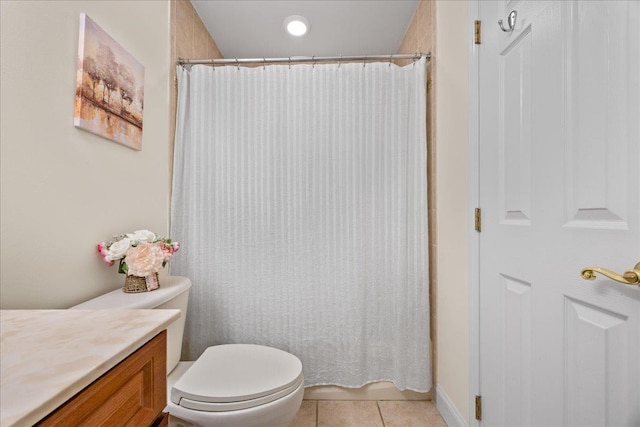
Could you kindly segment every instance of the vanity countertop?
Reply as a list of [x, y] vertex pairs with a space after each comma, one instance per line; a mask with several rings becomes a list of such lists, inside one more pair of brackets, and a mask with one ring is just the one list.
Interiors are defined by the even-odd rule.
[[32, 425], [43, 418], [109, 370], [179, 318], [180, 310], [0, 310], [0, 427]]

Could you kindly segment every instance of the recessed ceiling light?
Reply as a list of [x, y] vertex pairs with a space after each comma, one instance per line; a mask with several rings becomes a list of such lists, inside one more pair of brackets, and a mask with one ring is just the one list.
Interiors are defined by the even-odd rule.
[[297, 37], [305, 35], [309, 31], [310, 25], [307, 19], [301, 16], [297, 15], [293, 15], [288, 17], [284, 20], [284, 27], [288, 33], [292, 35]]

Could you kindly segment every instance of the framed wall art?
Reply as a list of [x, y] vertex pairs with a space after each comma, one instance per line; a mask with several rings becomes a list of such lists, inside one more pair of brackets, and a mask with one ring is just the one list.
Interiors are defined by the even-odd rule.
[[144, 66], [138, 61], [83, 12], [80, 16], [79, 52], [77, 66], [74, 125], [87, 131], [137, 150], [142, 150], [143, 111], [144, 105]]

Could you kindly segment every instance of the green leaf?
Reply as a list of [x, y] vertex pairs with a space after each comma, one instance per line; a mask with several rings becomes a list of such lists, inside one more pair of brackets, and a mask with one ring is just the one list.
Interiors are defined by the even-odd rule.
[[121, 259], [119, 265], [118, 272], [121, 274], [126, 274], [128, 271], [128, 267], [126, 263], [125, 263], [123, 259]]

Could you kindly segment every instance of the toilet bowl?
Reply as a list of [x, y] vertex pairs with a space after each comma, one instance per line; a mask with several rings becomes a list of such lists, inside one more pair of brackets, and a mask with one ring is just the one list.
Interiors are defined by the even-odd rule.
[[304, 392], [304, 381], [301, 362], [296, 356], [279, 349], [254, 344], [229, 344], [209, 347], [195, 362], [179, 362], [189, 293], [191, 283], [188, 278], [175, 276], [163, 279], [160, 289], [149, 292], [126, 294], [119, 289], [72, 307], [74, 309], [181, 309], [181, 318], [167, 329], [167, 406], [164, 410], [170, 414], [170, 425], [177, 427], [286, 427], [294, 419], [300, 407]]
[[167, 411], [171, 416], [170, 425], [176, 427], [206, 426], [227, 427], [237, 426], [248, 427], [285, 427], [294, 419], [302, 400], [304, 392], [304, 379], [302, 373], [302, 366], [298, 358], [281, 350], [263, 346], [242, 344], [233, 344], [210, 347], [194, 362], [186, 366], [181, 363], [168, 378], [168, 402]]

